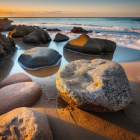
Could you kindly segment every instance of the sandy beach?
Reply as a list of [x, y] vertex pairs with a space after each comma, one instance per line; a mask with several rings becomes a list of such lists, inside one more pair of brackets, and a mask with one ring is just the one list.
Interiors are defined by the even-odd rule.
[[[42, 112], [46, 114], [48, 118], [54, 140], [100, 140], [100, 139], [104, 140], [108, 139], [119, 140], [123, 139], [124, 140], [140, 140], [140, 103], [139, 101], [140, 97], [140, 66], [139, 68], [140, 62], [140, 51], [135, 49], [118, 46], [115, 51], [114, 55], [90, 56], [85, 56], [64, 50], [63, 51], [63, 47], [66, 42], [61, 42], [57, 43], [53, 41], [47, 44], [42, 45], [39, 47], [49, 47], [54, 49], [58, 51], [62, 56], [61, 62], [56, 66], [48, 68], [39, 69], [34, 71], [26, 70], [19, 65], [17, 61], [19, 56], [24, 52], [34, 46], [25, 45], [22, 41], [22, 38], [15, 39], [16, 46], [18, 50], [8, 58], [4, 64], [0, 69], [1, 76], [0, 77], [0, 82], [5, 78], [10, 75], [17, 73], [22, 72], [30, 76], [33, 82], [37, 82], [41, 86], [42, 90], [42, 94], [40, 98], [31, 108]], [[129, 80], [130, 85], [132, 90], [133, 98], [132, 103], [122, 110], [112, 113], [99, 113], [86, 111], [75, 108], [70, 107], [58, 94], [56, 87], [56, 80], [57, 72], [61, 69], [67, 64], [72, 61], [80, 59], [94, 59], [96, 58], [109, 59], [122, 65], [124, 69]]]

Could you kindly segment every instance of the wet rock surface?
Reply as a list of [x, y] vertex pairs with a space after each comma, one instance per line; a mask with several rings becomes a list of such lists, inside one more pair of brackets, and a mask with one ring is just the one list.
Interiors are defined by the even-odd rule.
[[32, 32], [36, 30], [36, 28], [31, 26], [22, 25], [18, 25], [14, 30], [8, 33], [8, 36], [12, 38], [14, 38], [23, 37], [28, 35]]
[[38, 29], [34, 31], [27, 36], [23, 37], [23, 41], [25, 44], [34, 45], [38, 45], [47, 43], [52, 40], [51, 39], [51, 38], [47, 32], [41, 29]]
[[110, 53], [114, 53], [114, 52], [116, 48], [116, 43], [112, 41], [104, 39], [92, 38], [91, 39], [88, 35], [84, 34], [83, 34], [78, 37], [78, 38], [71, 40], [65, 44], [64, 49], [78, 53], [89, 55], [100, 55], [106, 53], [104, 54]]
[[69, 37], [60, 33], [57, 33], [54, 40], [56, 42], [66, 41], [69, 40]]
[[50, 128], [48, 120], [46, 115], [38, 111], [34, 110], [24, 107], [20, 108], [18, 108], [11, 111], [1, 116], [0, 117], [0, 139], [2, 140], [6, 139], [7, 140], [27, 140], [25, 139], [34, 140], [53, 140], [52, 134]]
[[128, 80], [126, 75], [121, 65], [117, 63], [106, 60], [100, 59], [96, 59], [94, 60], [80, 60], [74, 61], [70, 63], [61, 69], [58, 74], [56, 79], [56, 83], [58, 92], [63, 99], [69, 104], [74, 107], [76, 107], [87, 110], [99, 112], [114, 112], [122, 109], [128, 105], [132, 100], [131, 88], [130, 88]]
[[23, 73], [16, 73], [14, 74], [9, 76], [3, 80], [0, 84], [0, 88], [13, 84], [17, 83], [26, 82], [32, 82], [32, 79], [27, 75]]
[[50, 48], [42, 47], [37, 47], [30, 49], [25, 52], [19, 57], [18, 61], [21, 66], [26, 69], [33, 70], [42, 68], [49, 67], [57, 65], [60, 61], [62, 56], [55, 50]]
[[10, 110], [21, 107], [29, 107], [35, 103], [36, 103], [36, 102], [39, 98], [41, 94], [41, 89], [40, 85], [34, 82], [21, 82], [23, 83], [18, 83], [10, 85], [7, 86], [0, 89], [0, 115], [1, 115], [8, 112], [8, 111], [12, 111]]

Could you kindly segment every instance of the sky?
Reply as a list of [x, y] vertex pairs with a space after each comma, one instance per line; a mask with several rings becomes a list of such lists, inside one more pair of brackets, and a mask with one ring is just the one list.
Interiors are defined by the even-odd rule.
[[140, 0], [0, 0], [0, 17], [140, 17]]

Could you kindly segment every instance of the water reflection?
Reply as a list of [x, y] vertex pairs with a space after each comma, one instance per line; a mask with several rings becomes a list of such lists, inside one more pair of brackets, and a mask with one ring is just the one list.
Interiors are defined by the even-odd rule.
[[42, 78], [44, 77], [48, 77], [53, 75], [58, 72], [59, 69], [61, 64], [61, 60], [58, 65], [50, 67], [43, 68], [35, 70], [28, 70], [24, 68], [23, 68], [25, 71], [31, 75]]
[[68, 62], [69, 62], [81, 59], [91, 60], [94, 59], [103, 59], [112, 60], [113, 56], [113, 54], [105, 54], [107, 55], [103, 54], [99, 56], [93, 56], [83, 55], [76, 53], [63, 49], [63, 55]]

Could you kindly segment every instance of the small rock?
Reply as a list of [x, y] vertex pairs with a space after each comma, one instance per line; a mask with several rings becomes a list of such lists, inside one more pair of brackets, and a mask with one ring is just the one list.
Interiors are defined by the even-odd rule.
[[38, 111], [34, 110], [24, 107], [20, 108], [18, 108], [11, 111], [1, 116], [0, 117], [0, 139], [2, 140], [6, 139], [7, 140], [27, 140], [25, 139], [32, 140], [53, 140], [53, 137], [50, 128], [48, 120], [46, 115]]
[[13, 84], [17, 83], [26, 82], [32, 82], [32, 79], [27, 75], [23, 73], [16, 73], [14, 74], [9, 76], [3, 80], [0, 84], [0, 88]]
[[58, 92], [63, 99], [69, 104], [74, 107], [76, 107], [87, 110], [99, 112], [114, 112], [122, 109], [128, 105], [132, 100], [132, 95], [130, 86], [126, 75], [125, 72], [120, 64], [107, 60], [100, 59], [97, 59], [93, 60], [80, 60], [74, 61], [70, 63], [64, 67], [58, 72], [56, 80], [56, 84]]
[[50, 29], [46, 29], [46, 31], [61, 31], [61, 30], [56, 28], [52, 28]]
[[84, 34], [89, 33], [93, 32], [90, 30], [87, 30], [89, 31], [82, 29], [84, 28], [78, 27], [74, 26], [76, 27], [72, 27], [74, 28], [69, 32], [74, 33], [86, 33]]
[[54, 40], [56, 42], [66, 41], [69, 40], [69, 37], [60, 33], [57, 33]]
[[29, 107], [35, 103], [36, 103], [36, 102], [39, 98], [41, 94], [41, 89], [40, 85], [34, 82], [21, 82], [23, 83], [18, 83], [10, 85], [7, 86], [0, 89], [0, 115], [1, 115], [8, 112], [8, 111], [12, 111], [10, 110], [21, 107]]

